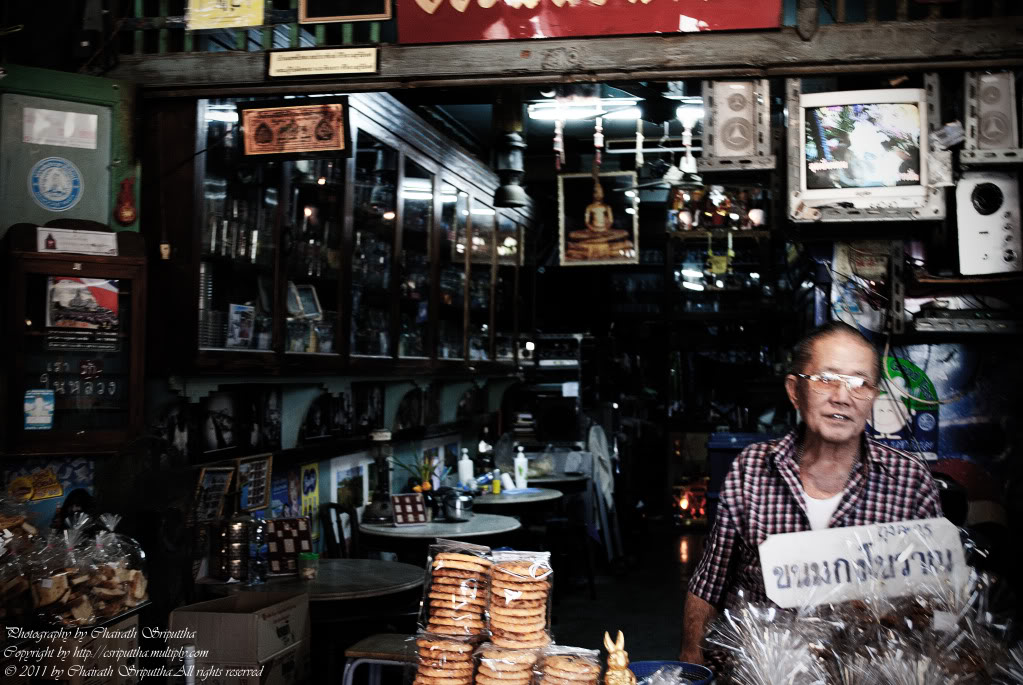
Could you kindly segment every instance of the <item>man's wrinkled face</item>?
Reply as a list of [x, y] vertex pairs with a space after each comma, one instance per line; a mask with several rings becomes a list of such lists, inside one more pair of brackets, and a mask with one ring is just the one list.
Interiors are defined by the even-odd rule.
[[[860, 440], [877, 395], [864, 399], [858, 399], [851, 396], [845, 382], [832, 383], [825, 387], [808, 380], [789, 375], [786, 379], [786, 390], [792, 404], [799, 410], [808, 431], [807, 435], [835, 445], [841, 445]], [[868, 344], [850, 335], [836, 333], [816, 340], [809, 365], [801, 372], [807, 374], [831, 373], [862, 377], [874, 386], [877, 382], [875, 352]]]

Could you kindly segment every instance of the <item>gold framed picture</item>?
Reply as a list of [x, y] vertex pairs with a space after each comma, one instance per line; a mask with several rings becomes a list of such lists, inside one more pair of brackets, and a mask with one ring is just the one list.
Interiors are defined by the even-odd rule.
[[629, 190], [636, 187], [637, 174], [633, 171], [615, 171], [596, 174], [588, 173], [562, 174], [558, 176], [560, 262], [561, 266], [619, 264], [637, 264], [639, 235], [638, 206], [638, 192]]

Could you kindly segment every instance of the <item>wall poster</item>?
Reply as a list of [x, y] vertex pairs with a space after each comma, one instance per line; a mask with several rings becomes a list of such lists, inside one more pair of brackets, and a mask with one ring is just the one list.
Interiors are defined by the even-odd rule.
[[115, 351], [119, 349], [118, 333], [119, 329], [118, 302], [119, 292], [118, 281], [114, 279], [97, 279], [62, 276], [50, 276], [47, 280], [46, 333], [47, 350], [76, 350], [81, 349]]

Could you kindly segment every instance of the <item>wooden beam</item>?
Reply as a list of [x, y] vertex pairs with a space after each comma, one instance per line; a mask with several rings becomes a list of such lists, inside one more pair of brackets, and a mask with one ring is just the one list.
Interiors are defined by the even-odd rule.
[[695, 74], [713, 74], [715, 78], [793, 74], [817, 67], [841, 70], [851, 66], [882, 71], [891, 63], [901, 67], [941, 68], [943, 62], [1023, 58], [1023, 17], [1008, 17], [996, 20], [947, 20], [831, 25], [822, 25], [810, 41], [801, 40], [794, 28], [737, 34], [722, 32], [629, 37], [516, 41], [436, 45], [379, 46], [379, 74], [362, 77], [267, 81], [265, 53], [243, 52], [126, 56], [109, 76], [134, 81], [144, 87], [186, 96], [191, 89], [265, 86], [296, 91], [328, 88], [363, 89], [524, 82], [540, 83], [639, 79], [644, 80], [690, 78]]

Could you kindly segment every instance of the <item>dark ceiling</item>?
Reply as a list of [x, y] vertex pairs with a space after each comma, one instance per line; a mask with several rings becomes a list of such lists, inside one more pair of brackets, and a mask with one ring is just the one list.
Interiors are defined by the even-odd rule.
[[[451, 138], [488, 163], [492, 162], [493, 120], [493, 105], [497, 89], [464, 87], [392, 91], [393, 95]], [[601, 98], [643, 98], [655, 104], [653, 118], [669, 118], [669, 135], [676, 139], [672, 144], [677, 146], [682, 127], [672, 114], [679, 103], [662, 97], [669, 89], [669, 83], [634, 83], [588, 84]], [[529, 119], [525, 114], [526, 158], [544, 157], [553, 160], [554, 121]], [[565, 122], [564, 136], [567, 152], [592, 152], [594, 125], [592, 120]], [[618, 141], [616, 147], [633, 146], [636, 133], [636, 121], [604, 119], [604, 135], [610, 147], [613, 141]], [[556, 86], [523, 88], [520, 92], [523, 104], [549, 102]], [[644, 120], [643, 129], [647, 147], [656, 146], [664, 132], [663, 125]], [[697, 93], [700, 84], [686, 82], [683, 86], [674, 85], [676, 92]]]

